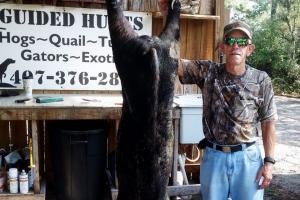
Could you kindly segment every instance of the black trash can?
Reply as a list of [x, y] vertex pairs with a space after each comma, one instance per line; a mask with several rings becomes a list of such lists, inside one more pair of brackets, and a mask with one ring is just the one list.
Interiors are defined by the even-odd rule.
[[83, 121], [65, 121], [55, 124], [55, 128], [52, 128], [52, 149], [55, 187], [56, 199], [61, 200], [100, 200], [104, 199], [105, 187], [105, 177], [107, 142], [107, 134], [105, 125], [96, 121]]

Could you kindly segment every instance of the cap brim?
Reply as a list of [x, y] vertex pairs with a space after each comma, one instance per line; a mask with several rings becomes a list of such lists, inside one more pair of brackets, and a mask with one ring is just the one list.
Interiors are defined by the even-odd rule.
[[239, 27], [235, 27], [237, 28], [234, 28], [230, 30], [225, 33], [224, 32], [224, 36], [225, 36], [232, 32], [233, 31], [237, 30], [241, 31], [245, 33], [249, 39], [252, 39], [251, 33], [245, 28]]

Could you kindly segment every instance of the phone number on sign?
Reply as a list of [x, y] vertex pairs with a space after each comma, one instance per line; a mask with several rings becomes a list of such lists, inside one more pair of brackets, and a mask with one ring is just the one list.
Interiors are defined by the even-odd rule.
[[109, 73], [103, 72], [99, 72], [97, 75], [93, 76], [89, 75], [88, 72], [82, 72], [70, 71], [66, 72], [62, 71], [58, 71], [53, 75], [49, 75], [45, 74], [45, 71], [39, 70], [35, 71], [35, 73], [31, 71], [27, 70], [23, 72], [16, 70], [10, 78], [10, 82], [11, 81], [15, 84], [21, 84], [21, 80], [25, 77], [32, 77], [36, 80], [38, 84], [42, 85], [45, 81], [46, 80], [53, 80], [58, 85], [62, 85], [66, 84], [75, 85], [75, 84], [86, 85], [90, 83], [91, 81], [95, 81], [99, 82], [96, 84], [104, 86], [107, 85], [116, 86], [120, 84], [119, 76], [118, 73], [114, 72]]

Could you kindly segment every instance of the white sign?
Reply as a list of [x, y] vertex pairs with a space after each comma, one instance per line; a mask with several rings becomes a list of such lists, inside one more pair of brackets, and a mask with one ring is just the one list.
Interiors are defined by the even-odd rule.
[[[121, 84], [115, 66], [111, 48], [111, 44], [108, 27], [107, 15], [106, 10], [100, 9], [71, 8], [10, 4], [0, 4], [0, 88], [23, 88], [22, 81], [23, 77], [28, 76], [34, 76], [33, 89], [50, 90], [121, 90]], [[152, 35], [152, 18], [151, 13], [135, 12], [125, 11], [124, 14], [136, 32], [140, 35]]]

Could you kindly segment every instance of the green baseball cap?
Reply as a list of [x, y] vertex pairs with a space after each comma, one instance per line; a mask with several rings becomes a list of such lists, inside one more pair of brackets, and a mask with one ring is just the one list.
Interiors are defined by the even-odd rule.
[[235, 30], [239, 30], [245, 33], [249, 39], [252, 39], [252, 32], [250, 26], [245, 23], [241, 21], [236, 21], [231, 23], [230, 23], [225, 26], [224, 29], [224, 37], [230, 33]]

